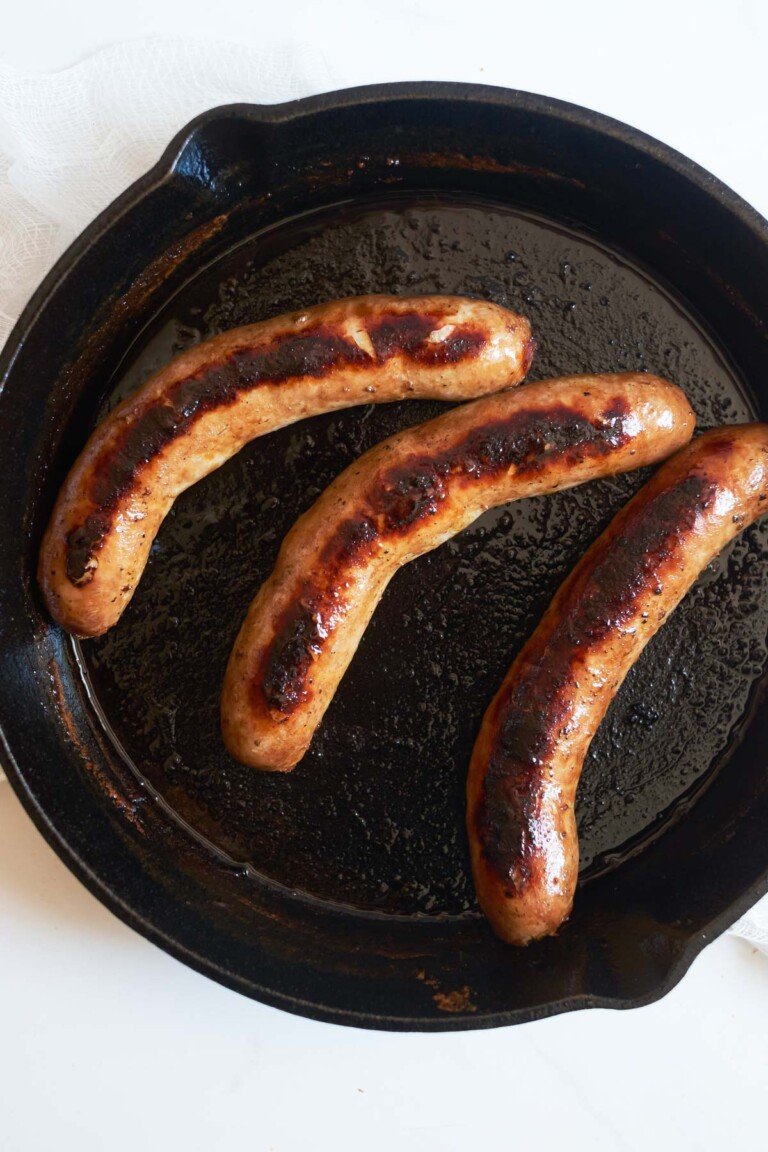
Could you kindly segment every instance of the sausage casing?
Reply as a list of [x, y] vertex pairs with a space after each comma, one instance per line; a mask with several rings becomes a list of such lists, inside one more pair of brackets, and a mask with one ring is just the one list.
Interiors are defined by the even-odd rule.
[[768, 425], [744, 425], [708, 431], [667, 462], [614, 519], [561, 586], [545, 616], [516, 659], [485, 716], [472, 754], [467, 790], [467, 826], [477, 898], [498, 936], [519, 945], [555, 932], [570, 913], [577, 880], [578, 844], [574, 808], [576, 790], [588, 747], [610, 703], [640, 653], [705, 568], [731, 539], [768, 509]]
[[241, 762], [268, 770], [289, 770], [300, 760], [333, 696], [386, 585], [399, 567], [451, 538], [489, 508], [516, 499], [550, 492], [663, 459], [691, 437], [695, 416], [681, 390], [666, 381], [643, 374], [572, 377], [540, 383], [471, 403], [380, 443], [341, 474], [298, 521], [284, 541], [273, 572], [254, 600], [236, 641], [226, 673], [222, 701], [222, 730], [228, 750]]
[[413, 398], [464, 400], [515, 385], [524, 377], [534, 350], [528, 321], [497, 305], [459, 297], [431, 296], [408, 298], [369, 295], [330, 303], [221, 334], [182, 353], [109, 414], [93, 433], [62, 488], [42, 544], [37, 575], [50, 613], [59, 624], [80, 637], [100, 635], [117, 621], [136, 588], [157, 531], [178, 494], [222, 464], [254, 438], [308, 416], [359, 404]]

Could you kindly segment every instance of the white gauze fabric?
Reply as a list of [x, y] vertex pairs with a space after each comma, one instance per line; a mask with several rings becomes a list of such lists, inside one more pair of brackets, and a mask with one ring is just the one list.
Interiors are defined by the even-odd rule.
[[69, 69], [51, 74], [22, 72], [0, 63], [0, 342], [4, 341], [29, 296], [62, 251], [101, 210], [154, 164], [174, 134], [197, 114], [216, 105], [237, 102], [273, 103], [318, 93], [331, 86], [328, 70], [318, 51], [305, 44], [290, 43], [262, 50], [235, 44], [168, 38], [134, 40], [105, 49]]

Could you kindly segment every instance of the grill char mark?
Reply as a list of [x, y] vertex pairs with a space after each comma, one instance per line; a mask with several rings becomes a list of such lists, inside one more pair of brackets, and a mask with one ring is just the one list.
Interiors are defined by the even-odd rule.
[[[99, 458], [94, 467], [89, 496], [95, 508], [81, 524], [68, 533], [66, 545], [66, 574], [71, 583], [83, 586], [93, 578], [98, 551], [104, 546], [112, 527], [114, 511], [122, 497], [140, 484], [140, 471], [172, 441], [185, 433], [205, 412], [234, 404], [241, 394], [261, 385], [278, 385], [289, 379], [306, 378], [321, 379], [338, 370], [361, 369], [372, 364], [371, 356], [329, 325], [320, 325], [299, 334], [292, 333], [273, 340], [261, 348], [235, 350], [224, 360], [176, 383], [164, 396], [154, 401]], [[445, 339], [431, 342], [427, 337], [441, 325], [442, 315], [416, 312], [385, 317], [367, 326], [376, 359], [380, 364], [397, 355], [425, 365], [454, 364], [476, 358], [488, 341], [482, 329], [460, 324]]]
[[630, 404], [620, 396], [607, 407], [599, 421], [593, 423], [574, 408], [560, 403], [514, 413], [508, 419], [494, 421], [475, 429], [448, 450], [436, 456], [415, 457], [406, 464], [392, 467], [376, 479], [376, 487], [362, 497], [360, 515], [342, 522], [330, 536], [319, 557], [322, 578], [306, 579], [276, 624], [275, 635], [251, 684], [255, 706], [265, 703], [274, 717], [287, 716], [311, 696], [311, 668], [343, 609], [336, 591], [350, 565], [364, 565], [384, 539], [398, 538], [438, 512], [453, 485], [481, 483], [513, 466], [521, 478], [539, 473], [553, 461], [582, 460], [585, 455], [602, 456], [626, 443], [630, 436], [625, 426]]
[[622, 526], [619, 536], [604, 536], [586, 568], [578, 572], [564, 604], [560, 603], [556, 624], [537, 632], [523, 651], [518, 670], [506, 696], [498, 702], [499, 731], [489, 760], [476, 820], [476, 829], [485, 860], [512, 895], [519, 895], [533, 875], [538, 847], [545, 839], [541, 808], [547, 779], [545, 765], [571, 715], [570, 693], [579, 664], [617, 628], [631, 620], [641, 597], [650, 590], [660, 592], [665, 565], [676, 561], [681, 547], [717, 494], [715, 484], [702, 475], [689, 474], [642, 506]]

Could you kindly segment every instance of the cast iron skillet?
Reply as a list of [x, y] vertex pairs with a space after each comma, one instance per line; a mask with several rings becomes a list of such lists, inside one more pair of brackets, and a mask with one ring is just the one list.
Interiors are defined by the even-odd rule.
[[739, 198], [685, 158], [628, 127], [576, 107], [524, 93], [459, 85], [408, 84], [346, 91], [279, 107], [232, 106], [207, 112], [179, 134], [155, 168], [109, 208], [66, 253], [30, 302], [3, 354], [0, 590], [3, 753], [9, 780], [45, 837], [79, 878], [123, 920], [190, 966], [251, 997], [312, 1017], [366, 1027], [433, 1030], [496, 1026], [584, 1007], [632, 1007], [660, 997], [678, 981], [696, 954], [768, 887], [766, 709], [759, 686], [766, 662], [768, 537], [757, 525], [707, 573], [634, 670], [601, 731], [585, 772], [579, 806], [584, 872], [573, 918], [558, 937], [519, 951], [500, 945], [478, 914], [468, 876], [463, 831], [463, 777], [479, 719], [514, 654], [576, 558], [643, 478], [637, 475], [501, 511], [401, 573], [391, 586], [307, 760], [289, 777], [267, 777], [237, 767], [221, 749], [216, 718], [219, 681], [240, 619], [293, 519], [349, 460], [381, 437], [437, 411], [436, 405], [408, 403], [320, 418], [262, 440], [183, 497], [160, 533], [145, 579], [119, 626], [102, 640], [76, 646], [46, 619], [33, 579], [37, 548], [57, 487], [104, 404], [190, 342], [221, 328], [354, 291], [457, 291], [503, 301], [529, 314], [541, 345], [531, 378], [572, 371], [641, 367], [671, 376], [687, 389], [703, 426], [766, 414], [766, 330], [760, 315], [768, 272], [767, 225]]

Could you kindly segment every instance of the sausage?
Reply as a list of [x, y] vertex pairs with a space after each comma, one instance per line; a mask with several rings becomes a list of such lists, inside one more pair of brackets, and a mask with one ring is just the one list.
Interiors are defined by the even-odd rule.
[[570, 913], [577, 881], [578, 845], [574, 809], [575, 794], [588, 747], [609, 705], [638, 656], [705, 568], [730, 540], [768, 509], [768, 425], [743, 425], [708, 431], [668, 461], [615, 518], [560, 588], [543, 619], [517, 657], [484, 718], [473, 751], [467, 785], [467, 826], [475, 886], [480, 904], [497, 936], [517, 946], [556, 932]]
[[221, 334], [179, 355], [121, 404], [95, 430], [67, 478], [54, 509], [40, 552], [38, 578], [50, 614], [62, 627], [82, 637], [99, 635], [116, 623], [138, 584], [159, 526], [180, 493], [225, 462], [252, 439], [308, 416], [364, 403], [420, 398], [458, 401], [519, 384], [527, 370], [535, 348], [527, 320], [495, 304], [448, 296], [397, 297], [369, 296], [337, 301]]
[[228, 663], [222, 695], [222, 731], [228, 751], [243, 763], [267, 770], [289, 770], [301, 759], [336, 690], [386, 585], [399, 567], [460, 532], [488, 508], [516, 499], [550, 492], [662, 459], [691, 437], [695, 418], [683, 393], [671, 383], [643, 374], [572, 377], [539, 383], [468, 404], [380, 443], [340, 475], [286, 536], [273, 571], [249, 609]]

